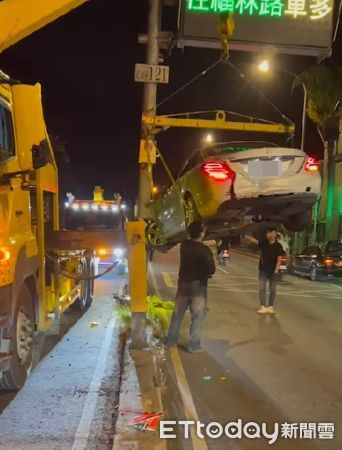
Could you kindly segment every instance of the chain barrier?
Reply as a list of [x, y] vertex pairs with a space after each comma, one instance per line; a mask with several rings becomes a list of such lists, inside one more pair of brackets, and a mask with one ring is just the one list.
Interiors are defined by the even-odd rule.
[[[118, 264], [118, 262], [113, 263], [110, 267], [100, 274], [89, 277], [75, 275], [74, 273], [70, 272], [63, 267], [58, 261], [48, 254], [46, 254], [46, 257], [50, 263], [56, 267], [64, 276], [70, 279], [81, 281], [94, 281], [106, 275], [112, 271]], [[84, 258], [84, 254], [79, 256], [73, 256], [70, 258], [76, 259], [80, 259]], [[68, 258], [67, 255], [66, 258]]]

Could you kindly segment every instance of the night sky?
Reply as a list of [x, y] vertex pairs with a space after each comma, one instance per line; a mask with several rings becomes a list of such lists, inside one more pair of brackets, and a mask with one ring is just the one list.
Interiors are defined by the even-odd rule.
[[[47, 126], [50, 134], [58, 137], [65, 143], [71, 162], [73, 172], [72, 189], [77, 191], [79, 195], [90, 196], [95, 184], [101, 184], [110, 196], [114, 192], [121, 192], [123, 196], [133, 200], [137, 192], [138, 171], [137, 166], [142, 94], [142, 85], [134, 83], [134, 63], [144, 61], [144, 47], [137, 44], [137, 35], [146, 30], [147, 0], [92, 0], [84, 5], [6, 51], [1, 57], [1, 68], [15, 78], [28, 82], [40, 81], [43, 87], [43, 99]], [[274, 111], [227, 66], [222, 65], [161, 108], [159, 113], [169, 113], [208, 109], [224, 109], [280, 121]], [[176, 50], [164, 63], [171, 66], [171, 84], [159, 88], [159, 101], [219, 58], [219, 51], [198, 49], [187, 49], [183, 52]], [[301, 88], [290, 95], [292, 80], [289, 76], [279, 75], [266, 82], [259, 81], [258, 85], [277, 106], [296, 123], [300, 123], [302, 100]], [[200, 145], [204, 131], [173, 129], [160, 136], [159, 145], [174, 171], [185, 155]], [[299, 73], [316, 62], [311, 58], [279, 55], [277, 62], [279, 67]], [[315, 131], [314, 125], [309, 125], [306, 152], [317, 155], [322, 155], [322, 145]], [[246, 73], [257, 55], [231, 52], [231, 60]], [[332, 63], [342, 64], [341, 29], [335, 46]], [[248, 139], [253, 140], [256, 136], [237, 136], [227, 133], [223, 135], [216, 133], [216, 140]], [[162, 169], [158, 168], [156, 172], [157, 183], [164, 183], [165, 179]], [[171, 18], [169, 9], [166, 13], [166, 19]], [[269, 140], [278, 141], [271, 136]]]

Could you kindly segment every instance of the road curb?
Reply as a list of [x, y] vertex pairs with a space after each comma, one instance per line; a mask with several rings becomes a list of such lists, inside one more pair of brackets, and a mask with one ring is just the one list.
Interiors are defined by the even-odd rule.
[[152, 352], [148, 349], [130, 349], [127, 344], [124, 353], [124, 363], [118, 409], [118, 416], [116, 424], [112, 450], [167, 450], [166, 442], [160, 439], [158, 429], [154, 432], [136, 430], [133, 426], [132, 422], [134, 418], [146, 412], [162, 413], [163, 408], [161, 402], [160, 390], [156, 384], [155, 367]]

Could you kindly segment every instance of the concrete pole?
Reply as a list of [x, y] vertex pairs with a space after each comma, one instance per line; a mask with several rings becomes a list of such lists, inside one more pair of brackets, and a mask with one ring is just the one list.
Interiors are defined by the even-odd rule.
[[[159, 61], [159, 31], [160, 9], [160, 0], [149, 0], [148, 35], [146, 54], [146, 64], [153, 65], [158, 65]], [[146, 205], [151, 198], [151, 189], [153, 184], [152, 177], [152, 164], [148, 163], [140, 163], [139, 170], [139, 182], [138, 205], [138, 219], [145, 219], [147, 216]], [[157, 88], [157, 83], [144, 83], [143, 106], [143, 113], [152, 116], [156, 116]], [[142, 138], [148, 137], [143, 135], [144, 131], [142, 131]]]

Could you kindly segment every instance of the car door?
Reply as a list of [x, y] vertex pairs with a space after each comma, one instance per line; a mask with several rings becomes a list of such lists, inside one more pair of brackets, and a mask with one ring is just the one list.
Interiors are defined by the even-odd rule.
[[[189, 193], [189, 185], [191, 185], [191, 180], [193, 176], [194, 171], [198, 163], [199, 159], [198, 152], [194, 151], [183, 167], [179, 174], [176, 185], [177, 185], [177, 193], [175, 188], [174, 193], [177, 197], [177, 207], [174, 212], [174, 218], [175, 222], [174, 224], [177, 230], [182, 231], [186, 231], [185, 214], [185, 207], [184, 202], [185, 196], [188, 192], [194, 199], [194, 192], [190, 191]], [[175, 199], [172, 200], [176, 203]]]
[[158, 219], [163, 225], [164, 236], [168, 239], [174, 237], [186, 231], [184, 216], [184, 207], [182, 199], [182, 184], [184, 183], [184, 179], [191, 170], [193, 166], [193, 158], [189, 157], [182, 166], [177, 176], [175, 185], [171, 184], [163, 196], [161, 203], [161, 214]]

